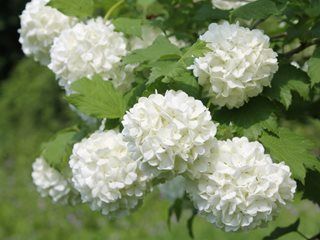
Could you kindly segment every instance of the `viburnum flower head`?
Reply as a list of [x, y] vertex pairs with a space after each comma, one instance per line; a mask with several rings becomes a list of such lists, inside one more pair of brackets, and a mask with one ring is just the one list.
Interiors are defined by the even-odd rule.
[[75, 81], [81, 78], [86, 77], [91, 79], [94, 75], [98, 74], [105, 80], [112, 80], [116, 88], [122, 88], [126, 85], [131, 84], [126, 81], [126, 77], [124, 76], [125, 70], [121, 66], [121, 58], [127, 54], [127, 43], [122, 33], [116, 32], [113, 24], [109, 21], [105, 21], [100, 17], [98, 18], [89, 20], [85, 23], [78, 23], [73, 27], [62, 32], [60, 36], [55, 39], [51, 51], [51, 62], [48, 67], [54, 72], [59, 80], [59, 84], [64, 87], [67, 91], [70, 90], [70, 85]]
[[208, 97], [210, 97], [213, 104], [230, 108], [239, 108], [251, 97], [257, 96], [263, 91], [263, 87], [270, 86], [274, 74], [278, 69], [277, 54], [270, 48], [269, 37], [263, 34], [262, 30], [251, 30], [247, 28], [241, 27], [237, 24], [231, 24], [225, 22], [221, 24], [214, 23], [209, 25], [209, 30], [200, 36], [200, 40], [206, 42], [207, 46], [210, 50], [202, 57], [196, 58], [192, 67], [194, 75], [199, 78], [199, 84], [203, 86], [204, 91]]
[[92, 210], [98, 210], [112, 218], [129, 214], [133, 210], [137, 208], [142, 198], [147, 190], [148, 184], [144, 175], [138, 168], [138, 162], [132, 160], [128, 154], [126, 143], [123, 142], [121, 134], [113, 130], [105, 132], [95, 132], [89, 137], [74, 145], [72, 154], [69, 163], [73, 175], [72, 179], [74, 186], [80, 193], [83, 202], [89, 203]]
[[257, 1], [255, 0], [212, 0], [212, 3], [214, 7], [224, 10], [229, 10], [238, 8], [242, 6], [251, 2]]
[[271, 220], [281, 206], [285, 205], [288, 201], [292, 200], [296, 189], [296, 182], [291, 179], [291, 173], [289, 167], [282, 163], [273, 163], [270, 155], [266, 154], [263, 145], [258, 142], [250, 142], [247, 138], [243, 137], [225, 141], [218, 141], [218, 146], [213, 149], [211, 159], [207, 173], [203, 174], [198, 181], [188, 181], [187, 190], [191, 197], [200, 215], [206, 217], [208, 221], [227, 231], [235, 231], [255, 228], [263, 223]]
[[36, 159], [32, 166], [33, 169], [32, 174], [33, 181], [38, 191], [43, 198], [48, 196], [52, 198], [53, 202], [60, 203], [67, 203], [68, 196], [71, 191], [71, 186], [66, 178], [59, 172], [55, 169], [50, 166], [42, 157]]
[[125, 141], [128, 142], [128, 149], [133, 155], [134, 159], [142, 162], [141, 167], [148, 173], [150, 178], [158, 177], [161, 178], [161, 174], [181, 173], [188, 172], [193, 176], [198, 175], [206, 165], [202, 162], [198, 161], [198, 157], [207, 154], [216, 133], [216, 125], [212, 122], [210, 113], [201, 101], [197, 100], [183, 92], [170, 90], [163, 95], [159, 94], [152, 94], [148, 98], [143, 97], [124, 115], [122, 123], [124, 128], [122, 132]]
[[22, 49], [24, 53], [28, 56], [33, 56], [35, 60], [40, 62], [43, 65], [48, 65], [50, 61], [50, 54], [49, 52], [55, 38], [59, 36], [62, 31], [71, 27], [76, 23], [76, 19], [67, 16], [55, 9], [51, 7], [45, 5], [51, 0], [33, 0], [27, 4], [25, 9], [20, 17], [21, 21], [21, 27], [19, 30], [20, 36], [19, 41], [22, 45]]

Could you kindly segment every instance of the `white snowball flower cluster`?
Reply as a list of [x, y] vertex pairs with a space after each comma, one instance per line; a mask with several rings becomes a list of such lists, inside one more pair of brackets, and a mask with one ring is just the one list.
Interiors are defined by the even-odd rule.
[[[161, 30], [161, 29], [148, 25], [144, 25], [143, 27], [142, 25], [142, 33], [141, 38], [137, 37], [133, 37], [129, 39], [129, 47], [131, 51], [144, 48], [151, 46], [154, 41], [155, 41], [157, 37], [162, 36], [160, 35], [164, 36], [164, 34]], [[189, 44], [181, 40], [179, 40], [174, 36], [172, 36], [168, 38], [170, 42], [180, 48], [186, 47]]]
[[63, 203], [63, 204], [67, 203], [68, 196], [71, 191], [71, 187], [67, 179], [63, 175], [53, 168], [49, 166], [49, 164], [41, 157], [36, 159], [32, 166], [33, 169], [32, 174], [33, 181], [38, 191], [43, 198], [48, 196], [52, 198], [53, 202], [58, 203]]
[[55, 39], [51, 51], [51, 62], [48, 67], [54, 72], [59, 80], [59, 84], [64, 87], [67, 91], [70, 90], [70, 85], [75, 81], [84, 77], [91, 78], [98, 73], [104, 80], [112, 80], [116, 88], [128, 88], [126, 87], [132, 83], [130, 81], [126, 81], [126, 70], [121, 65], [121, 58], [127, 54], [127, 44], [123, 34], [115, 31], [115, 27], [110, 21], [106, 22], [101, 17], [89, 20], [87, 23], [78, 23], [73, 27], [62, 32], [60, 36]]
[[198, 181], [190, 181], [186, 186], [196, 207], [199, 211], [200, 215], [205, 216], [210, 222], [227, 231], [234, 231], [254, 228], [271, 219], [276, 214], [279, 207], [286, 204], [286, 202], [292, 200], [296, 187], [295, 181], [290, 178], [291, 174], [289, 167], [282, 163], [277, 164], [273, 162], [269, 155], [264, 153], [264, 147], [258, 142], [249, 142], [247, 138], [243, 137], [230, 140], [218, 142], [218, 147], [213, 149], [211, 162], [207, 173], [203, 175]]
[[45, 5], [51, 0], [32, 0], [31, 2], [27, 3], [26, 7], [21, 16], [21, 29], [19, 29], [20, 36], [19, 41], [22, 45], [22, 49], [24, 53], [28, 56], [33, 56], [35, 60], [40, 62], [43, 65], [48, 65], [50, 61], [50, 56], [49, 52], [55, 38], [59, 36], [62, 31], [69, 28], [73, 26], [76, 22], [75, 18], [68, 17], [57, 10], [51, 7]]
[[161, 173], [165, 174], [169, 173], [178, 174], [188, 172], [193, 176], [198, 175], [206, 165], [205, 163], [198, 161], [199, 156], [206, 155], [212, 145], [216, 131], [216, 126], [211, 119], [210, 113], [201, 101], [197, 100], [183, 92], [170, 90], [163, 95], [159, 94], [152, 94], [148, 98], [142, 97], [127, 113], [123, 118], [122, 124], [124, 128], [122, 132], [124, 136], [124, 140], [128, 142], [129, 151], [133, 154], [134, 159], [141, 161], [145, 171], [149, 171], [150, 177], [158, 177]]
[[95, 132], [89, 137], [74, 145], [73, 152], [70, 158], [69, 164], [73, 175], [72, 179], [74, 186], [80, 193], [83, 202], [88, 202], [92, 210], [98, 210], [110, 217], [116, 217], [126, 215], [136, 208], [147, 190], [148, 185], [146, 178], [138, 168], [138, 162], [134, 161], [129, 157], [126, 144], [122, 141], [122, 135], [115, 131], [111, 130], [106, 132]]
[[241, 107], [249, 98], [259, 95], [265, 86], [270, 86], [273, 75], [278, 69], [277, 54], [270, 48], [269, 37], [265, 35], [259, 30], [251, 30], [247, 28], [241, 27], [237, 24], [231, 24], [225, 22], [221, 24], [214, 23], [209, 26], [209, 30], [199, 37], [201, 40], [206, 42], [210, 51], [202, 57], [195, 59], [194, 65], [189, 68], [193, 70], [194, 75], [199, 78], [199, 84], [203, 86], [205, 93], [210, 97], [213, 104], [220, 106], [227, 106], [228, 108]]
[[242, 6], [251, 2], [257, 1], [255, 0], [212, 0], [212, 3], [214, 7], [224, 10], [229, 10], [238, 8]]

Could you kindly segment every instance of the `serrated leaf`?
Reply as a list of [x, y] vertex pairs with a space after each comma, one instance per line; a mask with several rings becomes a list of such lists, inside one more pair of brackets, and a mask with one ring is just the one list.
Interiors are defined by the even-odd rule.
[[213, 119], [223, 125], [227, 126], [231, 124], [234, 132], [235, 128], [239, 136], [245, 136], [252, 140], [256, 140], [263, 132], [265, 130], [276, 133], [278, 127], [276, 114], [276, 109], [272, 103], [266, 99], [261, 97], [256, 97], [258, 98], [250, 99], [249, 103], [238, 109], [229, 110], [225, 109], [219, 110], [213, 113]]
[[126, 56], [123, 60], [125, 64], [130, 64], [147, 62], [156, 61], [162, 58], [165, 58], [169, 56], [180, 56], [181, 52], [179, 48], [171, 43], [167, 38], [163, 36], [159, 36], [153, 43], [152, 45], [144, 49], [140, 49], [133, 51], [130, 55]]
[[281, 65], [278, 72], [275, 75], [271, 83], [273, 87], [267, 88], [264, 92], [265, 96], [267, 96], [271, 99], [273, 99], [281, 103], [288, 109], [292, 102], [292, 93], [295, 92], [299, 94], [304, 100], [308, 100], [309, 98], [310, 87], [309, 86], [309, 79], [307, 74], [301, 70], [293, 66], [289, 65]]
[[300, 223], [300, 219], [297, 220], [297, 221], [290, 225], [286, 227], [278, 227], [268, 236], [263, 238], [263, 240], [274, 240], [280, 238], [280, 237], [285, 235], [289, 233], [297, 231]]
[[121, 17], [114, 20], [113, 19], [113, 23], [117, 31], [122, 32], [127, 35], [141, 37], [142, 33], [142, 20], [140, 19], [125, 18]]
[[310, 152], [313, 147], [313, 143], [309, 140], [289, 130], [284, 128], [280, 128], [277, 136], [271, 135], [265, 132], [260, 139], [260, 140], [265, 147], [270, 153], [274, 161], [280, 162], [284, 161], [290, 168], [292, 172], [294, 178], [304, 183], [304, 181], [306, 174], [306, 169], [308, 169], [320, 171], [320, 161]]
[[198, 41], [185, 51], [179, 61], [181, 62], [187, 67], [193, 64], [195, 58], [204, 56], [210, 49], [207, 47], [205, 42], [198, 40]]
[[57, 169], [58, 170], [62, 171], [65, 166], [68, 162], [68, 159], [71, 153], [72, 148], [73, 144], [80, 140], [84, 135], [84, 132], [76, 128], [70, 128], [59, 132], [48, 142], [42, 145], [42, 157], [47, 161], [49, 165]]
[[241, 18], [246, 20], [257, 19], [263, 19], [268, 17], [279, 13], [279, 11], [275, 3], [269, 0], [259, 0], [247, 4], [234, 10], [231, 14], [232, 18]]
[[80, 18], [84, 18], [89, 17], [93, 15], [94, 8], [94, 4], [93, 0], [51, 0], [48, 4], [48, 5], [57, 9], [63, 13], [69, 16], [72, 16]]
[[70, 104], [75, 106], [82, 112], [88, 115], [99, 118], [105, 118], [112, 119], [121, 118], [124, 114], [126, 110], [126, 103], [124, 99], [122, 94], [115, 89], [111, 81], [104, 81], [100, 76], [95, 75], [92, 80], [85, 78], [78, 80], [72, 84], [72, 89], [77, 93], [66, 97]]
[[311, 79], [312, 86], [313, 86], [318, 83], [320, 83], [320, 47], [318, 47], [315, 51], [313, 55], [308, 62], [308, 74]]

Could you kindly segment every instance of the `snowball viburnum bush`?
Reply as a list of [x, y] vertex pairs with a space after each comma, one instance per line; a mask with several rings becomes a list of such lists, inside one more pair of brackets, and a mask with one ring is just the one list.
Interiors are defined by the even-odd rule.
[[19, 42], [21, 43], [23, 52], [28, 56], [32, 56], [35, 60], [40, 62], [43, 65], [48, 65], [50, 61], [50, 49], [53, 43], [54, 39], [60, 35], [62, 31], [70, 28], [77, 22], [76, 18], [69, 17], [65, 15], [57, 10], [51, 7], [45, 5], [51, 0], [33, 0], [27, 4], [25, 9], [22, 13], [20, 17], [21, 21], [21, 27], [19, 30], [20, 35]]
[[50, 52], [51, 60], [49, 67], [56, 75], [59, 80], [59, 84], [65, 88], [70, 93], [70, 87], [73, 82], [83, 77], [91, 78], [98, 73], [104, 80], [111, 80], [116, 88], [122, 88], [127, 89], [127, 86], [131, 84], [127, 79], [126, 71], [127, 67], [121, 68], [121, 58], [127, 54], [127, 42], [122, 33], [116, 32], [115, 33], [113, 24], [109, 21], [105, 22], [102, 18], [90, 19], [85, 23], [80, 22], [71, 28], [62, 32], [60, 36], [55, 39]]
[[249, 98], [259, 95], [265, 86], [270, 86], [273, 75], [278, 69], [277, 54], [270, 48], [269, 37], [265, 35], [259, 30], [251, 30], [247, 28], [241, 27], [237, 24], [231, 24], [225, 22], [221, 24], [212, 23], [207, 31], [199, 39], [207, 43], [207, 47], [211, 50], [202, 57], [196, 58], [194, 64], [191, 68], [194, 74], [199, 80], [199, 84], [202, 85], [207, 96], [211, 98], [212, 103], [219, 106], [226, 106], [229, 108], [238, 108], [245, 104]]
[[254, 228], [260, 225], [264, 222], [272, 220], [273, 216], [277, 213], [279, 208], [292, 200], [296, 189], [296, 183], [291, 178], [290, 168], [283, 163], [273, 163], [270, 155], [266, 154], [263, 146], [258, 142], [249, 142], [247, 138], [243, 137], [225, 141], [218, 141], [218, 146], [212, 151], [211, 160], [207, 172], [203, 174], [199, 180], [195, 181], [189, 181], [187, 185], [187, 190], [200, 214], [206, 217], [210, 223], [214, 223], [218, 228], [223, 228], [227, 231], [234, 231]]
[[71, 191], [71, 186], [68, 180], [60, 173], [55, 169], [49, 166], [49, 164], [41, 157], [36, 159], [32, 166], [32, 175], [33, 181], [38, 191], [42, 197], [48, 197], [52, 198], [53, 202], [60, 203], [64, 204], [67, 203], [67, 198]]
[[[319, 40], [315, 30], [319, 19], [315, 16], [310, 17], [310, 6], [301, 2], [302, 7], [289, 3], [279, 9], [279, 4], [272, 1], [253, 1], [212, 0], [213, 10], [209, 1], [191, 1], [187, 4], [178, 4], [173, 0], [128, 3], [124, 1], [117, 1], [110, 8], [92, 0], [79, 1], [77, 7], [67, 1], [54, 1], [47, 6], [48, 0], [32, 0], [27, 6], [21, 17], [20, 41], [25, 54], [33, 57], [52, 70], [61, 86], [66, 90], [67, 100], [83, 119], [90, 119], [90, 124], [81, 122], [57, 135], [43, 152], [50, 164], [40, 157], [33, 165], [32, 179], [42, 196], [50, 196], [54, 202], [66, 202], [75, 191], [90, 207], [111, 218], [127, 215], [139, 207], [145, 197], [154, 187], [159, 186], [161, 195], [170, 199], [173, 203], [168, 213], [179, 215], [183, 209], [189, 209], [194, 214], [188, 221], [189, 228], [196, 213], [226, 232], [252, 229], [272, 220], [293, 198], [296, 191], [296, 180], [303, 183], [304, 197], [314, 200], [315, 196], [307, 190], [310, 184], [309, 170], [320, 172], [320, 163], [312, 153], [313, 143], [287, 128], [298, 121], [291, 121], [298, 108], [298, 119], [308, 121], [318, 115], [318, 109], [312, 110], [319, 102]], [[302, 39], [296, 33], [297, 23], [306, 34]], [[305, 63], [308, 67], [305, 72], [296, 67]], [[63, 176], [63, 172], [71, 172], [71, 180]], [[106, 9], [104, 18], [99, 14]], [[204, 33], [199, 37], [196, 33]]]
[[190, 170], [191, 175], [197, 175], [202, 169], [204, 164], [198, 160], [199, 156], [206, 155], [211, 145], [211, 141], [214, 137], [216, 133], [216, 125], [212, 122], [210, 113], [201, 101], [197, 100], [183, 92], [170, 90], [163, 95], [159, 94], [153, 94], [146, 98], [140, 98], [138, 103], [131, 108], [123, 118], [122, 123], [124, 127], [122, 133], [124, 137], [124, 141], [128, 142], [128, 149], [133, 155], [134, 159], [143, 163], [145, 170], [150, 169], [150, 175], [155, 178], [163, 172], [183, 173]]
[[70, 159], [70, 166], [73, 175], [72, 179], [74, 186], [80, 193], [83, 202], [89, 203], [92, 210], [98, 210], [110, 217], [116, 217], [126, 215], [138, 207], [145, 193], [148, 189], [148, 184], [146, 176], [138, 169], [138, 162], [134, 161], [128, 154], [126, 143], [122, 139], [122, 135], [115, 131], [111, 130], [106, 132], [95, 132], [88, 138], [84, 139], [79, 143], [75, 144]]

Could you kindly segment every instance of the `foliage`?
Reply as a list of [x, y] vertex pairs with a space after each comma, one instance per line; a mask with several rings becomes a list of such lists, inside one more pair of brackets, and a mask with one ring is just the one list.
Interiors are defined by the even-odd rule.
[[[313, 190], [314, 181], [319, 178], [320, 167], [319, 154], [319, 143], [309, 139], [305, 132], [301, 137], [292, 126], [304, 126], [305, 122], [320, 118], [319, 106], [320, 102], [320, 67], [319, 58], [320, 36], [319, 32], [320, 14], [320, 2], [316, 0], [259, 0], [230, 11], [221, 10], [212, 8], [209, 1], [202, 1], [195, 3], [191, 0], [130, 0], [126, 1], [94, 0], [69, 1], [51, 0], [50, 5], [66, 14], [84, 19], [98, 15], [104, 15], [111, 18], [117, 30], [127, 35], [141, 37], [141, 24], [150, 24], [161, 28], [165, 34], [156, 39], [151, 46], [134, 51], [122, 59], [123, 64], [136, 64], [133, 88], [124, 94], [115, 90], [111, 82], [103, 81], [98, 75], [91, 79], [80, 79], [71, 86], [76, 93], [67, 97], [68, 102], [78, 108], [82, 113], [101, 119], [106, 118], [112, 126], [121, 126], [120, 121], [126, 111], [138, 101], [139, 97], [146, 96], [157, 91], [162, 93], [169, 89], [180, 89], [199, 99], [204, 103], [209, 103], [197, 80], [188, 68], [196, 57], [203, 56], [207, 50], [205, 43], [198, 40], [198, 32], [206, 29], [209, 24], [223, 19], [252, 28], [260, 28], [270, 35], [271, 44], [279, 57], [279, 69], [272, 81], [272, 85], [264, 90], [262, 95], [252, 99], [241, 108], [231, 110], [224, 108], [219, 109], [209, 105], [213, 120], [220, 124], [218, 131], [219, 140], [237, 136], [245, 136], [251, 139], [260, 141], [276, 162], [285, 162], [291, 169], [294, 178], [300, 182], [298, 194], [319, 205], [318, 192]], [[28, 116], [39, 116], [39, 119], [31, 119], [28, 123], [24, 118], [24, 128], [34, 127], [22, 131], [35, 131], [34, 121], [38, 121], [50, 129], [48, 123], [53, 122], [50, 118], [55, 114], [63, 119], [51, 124], [55, 131], [71, 119], [78, 124], [74, 117], [61, 114], [61, 100], [52, 103], [45, 91], [58, 95], [58, 89], [53, 90], [40, 86], [45, 90], [36, 102], [24, 101], [19, 102], [7, 96], [19, 96], [20, 90], [4, 89], [0, 107], [10, 114], [0, 123], [2, 128], [12, 128], [18, 124], [26, 106], [38, 106], [40, 101], [44, 107], [39, 109], [28, 108]], [[302, 215], [280, 226], [277, 221], [266, 230], [258, 230], [248, 233], [227, 235], [217, 230], [204, 230], [224, 239], [244, 239], [250, 236], [256, 239], [275, 239], [279, 238], [298, 239], [305, 226], [302, 222], [308, 222]], [[44, 146], [43, 154], [52, 166], [62, 171], [70, 152], [70, 146], [79, 139], [78, 130], [69, 129], [56, 136]], [[182, 199], [177, 199], [169, 209], [169, 224], [174, 213], [177, 220], [181, 219], [184, 211], [191, 212], [191, 216], [187, 221], [189, 233], [193, 237], [192, 224], [196, 213], [186, 197]], [[40, 83], [39, 78], [53, 78], [47, 71], [36, 69], [34, 73], [32, 63], [26, 62], [32, 66], [28, 71], [29, 79], [36, 76], [36, 83]], [[12, 145], [4, 143], [8, 138], [10, 143], [17, 139], [8, 131], [0, 134], [0, 143], [10, 149]], [[190, 47], [180, 48], [168, 41], [171, 35], [190, 44]], [[320, 231], [319, 227], [305, 234], [310, 239]], [[301, 66], [308, 64], [307, 72], [290, 64], [295, 61]], [[22, 73], [17, 70], [17, 79], [27, 72], [24, 68]], [[295, 203], [297, 205], [305, 203], [298, 196]], [[12, 150], [2, 153], [3, 157], [12, 154]], [[24, 90], [27, 84], [23, 82], [20, 87]], [[12, 113], [10, 108], [15, 108], [16, 112]], [[136, 234], [141, 237], [144, 232]], [[283, 216], [292, 216], [287, 213]], [[160, 234], [159, 239], [165, 236]], [[95, 228], [99, 225], [96, 221]], [[17, 103], [22, 104], [16, 107]], [[202, 235], [207, 237], [212, 235]]]

